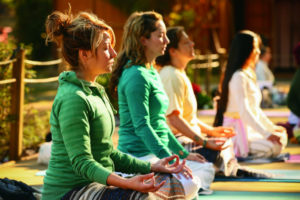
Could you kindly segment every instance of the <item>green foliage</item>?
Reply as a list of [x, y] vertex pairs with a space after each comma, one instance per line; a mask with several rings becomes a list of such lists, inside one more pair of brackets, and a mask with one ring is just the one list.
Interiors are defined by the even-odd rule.
[[106, 74], [98, 76], [96, 81], [101, 85], [104, 87], [105, 87], [106, 92], [110, 100], [110, 101], [116, 110], [118, 107], [118, 101], [117, 103], [116, 99], [112, 98], [112, 96], [109, 91], [109, 85], [111, 74]]
[[183, 26], [187, 29], [188, 29], [194, 26], [195, 23], [194, 22], [196, 15], [195, 11], [193, 10], [184, 10], [180, 12], [171, 12], [169, 15], [168, 22], [170, 26], [182, 25]]
[[206, 94], [206, 93], [202, 91], [202, 92], [196, 94], [197, 103], [198, 109], [208, 109], [213, 108], [212, 101], [211, 97]]
[[16, 0], [0, 0], [0, 3], [4, 5], [6, 5], [10, 8], [14, 8], [15, 3], [13, 2]]
[[[9, 137], [11, 117], [10, 113], [11, 99], [10, 90], [11, 92], [11, 85], [9, 84], [3, 84], [5, 85], [0, 85], [0, 147], [1, 145], [0, 152], [0, 161], [5, 157], [7, 156], [9, 148]], [[7, 42], [7, 43], [2, 42], [1, 44], [0, 42], [0, 61], [4, 61], [9, 60], [13, 53], [13, 49], [15, 48], [15, 44], [13, 39], [10, 38]], [[1, 65], [0, 68], [0, 80], [3, 80], [8, 79], [12, 77], [12, 66], [13, 65], [10, 64], [6, 65]]]
[[24, 110], [24, 118], [27, 120], [24, 120], [23, 129], [23, 148], [26, 149], [32, 149], [37, 150], [40, 144], [45, 141], [45, 135], [49, 132], [50, 128], [49, 120], [50, 118], [50, 111], [48, 111], [38, 110], [30, 107]]
[[16, 26], [14, 32], [19, 43], [23, 43], [27, 45], [32, 45], [33, 50], [31, 59], [40, 60], [48, 60], [51, 55], [51, 43], [49, 47], [45, 45], [45, 36], [46, 38], [45, 29], [45, 21], [47, 16], [52, 10], [52, 0], [16, 0], [15, 3]]
[[[0, 162], [3, 162], [7, 156], [9, 151], [9, 146], [11, 126], [13, 119], [11, 115], [11, 84], [2, 84], [0, 87], [0, 147], [1, 145], [0, 152]], [[12, 56], [16, 47], [16, 42], [13, 37], [9, 37], [7, 42], [0, 43], [0, 61], [4, 61], [9, 60]], [[13, 67], [11, 63], [6, 65], [0, 65], [0, 80], [12, 79], [12, 73]], [[24, 125], [24, 130], [32, 128], [36, 130], [30, 133], [33, 135], [40, 135], [35, 132], [42, 130], [40, 128], [34, 128], [38, 125], [33, 125], [33, 123], [28, 123]], [[35, 77], [35, 72], [30, 69], [26, 69], [25, 74], [25, 78], [30, 78]], [[21, 47], [26, 49], [27, 55], [32, 51], [28, 46], [21, 45]], [[28, 116], [28, 114], [25, 114], [24, 118], [28, 120], [32, 116]], [[26, 143], [25, 148], [32, 146]], [[35, 139], [32, 144], [34, 147], [36, 144]], [[25, 141], [30, 141], [25, 139], [28, 136], [24, 136]], [[28, 90], [27, 86], [24, 90]], [[30, 135], [25, 133], [24, 133], [26, 135]]]

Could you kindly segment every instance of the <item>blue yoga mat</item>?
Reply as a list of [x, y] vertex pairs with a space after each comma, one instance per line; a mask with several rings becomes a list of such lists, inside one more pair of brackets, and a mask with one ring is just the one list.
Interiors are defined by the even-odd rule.
[[214, 191], [213, 194], [204, 196], [204, 195], [199, 196], [198, 200], [257, 200], [284, 200], [299, 200], [300, 198], [300, 193], [291, 193], [271, 192], [255, 192], [237, 191]]
[[247, 182], [283, 182], [300, 183], [300, 170], [264, 170], [262, 171], [267, 172], [272, 174], [275, 176], [272, 178], [267, 179], [257, 178], [244, 178], [226, 177], [216, 177], [214, 181], [228, 181]]

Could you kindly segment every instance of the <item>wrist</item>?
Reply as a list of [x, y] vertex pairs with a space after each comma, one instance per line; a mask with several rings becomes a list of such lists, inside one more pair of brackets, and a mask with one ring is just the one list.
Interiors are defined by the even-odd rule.
[[155, 168], [157, 168], [155, 164], [153, 163], [151, 163], [150, 166], [150, 172], [157, 172], [157, 169]]

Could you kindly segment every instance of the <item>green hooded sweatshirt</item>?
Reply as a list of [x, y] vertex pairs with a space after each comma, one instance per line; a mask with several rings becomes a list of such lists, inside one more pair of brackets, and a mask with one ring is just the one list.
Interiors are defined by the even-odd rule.
[[44, 185], [42, 195], [42, 200], [52, 200], [61, 199], [63, 195], [76, 187], [84, 186], [93, 182], [97, 182], [106, 185], [107, 178], [113, 171], [117, 171], [127, 173], [150, 173], [150, 163], [138, 160], [113, 148], [112, 136], [115, 126], [113, 109], [103, 87], [96, 83], [92, 83], [78, 79], [75, 72], [71, 71], [61, 72], [59, 79], [59, 88], [52, 107], [50, 121], [52, 137], [52, 150], [49, 164], [44, 181]]

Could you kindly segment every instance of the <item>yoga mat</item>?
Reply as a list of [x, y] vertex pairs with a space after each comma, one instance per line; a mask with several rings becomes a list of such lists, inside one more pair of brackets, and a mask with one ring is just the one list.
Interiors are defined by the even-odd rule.
[[228, 181], [247, 182], [283, 182], [300, 183], [300, 170], [279, 170], [275, 169], [277, 170], [262, 170], [262, 171], [273, 174], [274, 176], [274, 177], [266, 179], [260, 178], [244, 178], [226, 177], [216, 177], [214, 181]]
[[34, 175], [39, 176], [45, 176], [46, 174], [46, 170], [41, 170], [43, 171], [39, 171]]
[[[269, 117], [284, 117], [288, 118], [289, 114], [290, 114], [288, 110], [286, 111], [270, 110], [263, 110], [265, 114]], [[216, 112], [216, 111], [212, 109], [207, 109], [209, 110], [202, 110], [198, 111], [198, 116], [204, 115], [209, 116], [215, 116]]]
[[290, 155], [290, 158], [284, 162], [288, 163], [300, 163], [300, 155], [298, 154], [294, 155]]
[[283, 153], [274, 158], [252, 158], [251, 156], [244, 158], [237, 158], [238, 160], [238, 162], [250, 163], [261, 164], [265, 163], [280, 162], [285, 162], [290, 159], [290, 154], [288, 153]]
[[212, 195], [208, 195], [204, 196], [205, 195], [200, 195], [198, 199], [201, 200], [257, 200], [284, 200], [299, 200], [300, 198], [300, 193], [291, 193], [271, 192], [255, 192], [237, 191], [214, 191]]

